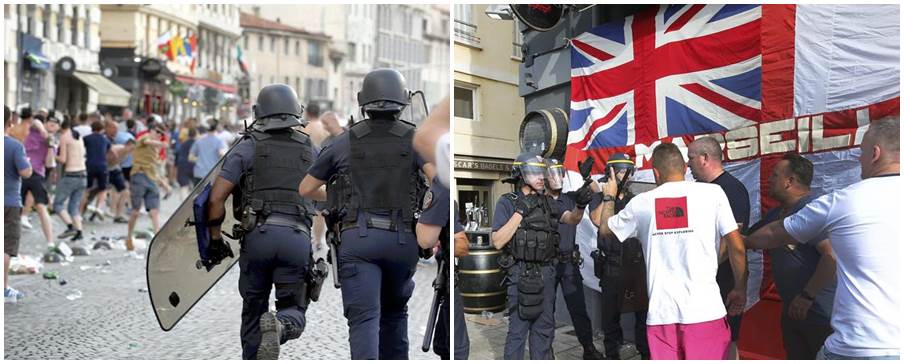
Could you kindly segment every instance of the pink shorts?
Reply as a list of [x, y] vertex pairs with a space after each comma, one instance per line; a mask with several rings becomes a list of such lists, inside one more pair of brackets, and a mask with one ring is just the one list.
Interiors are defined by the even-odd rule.
[[726, 358], [731, 340], [729, 328], [725, 317], [711, 321], [689, 324], [647, 325], [647, 333], [651, 359], [658, 360], [682, 360], [689, 359], [720, 360]]

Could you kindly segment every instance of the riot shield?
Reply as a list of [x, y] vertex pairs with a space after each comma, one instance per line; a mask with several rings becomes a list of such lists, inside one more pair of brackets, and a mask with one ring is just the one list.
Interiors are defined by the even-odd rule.
[[402, 112], [400, 119], [416, 125], [416, 126], [420, 126], [426, 118], [429, 111], [423, 91], [415, 91], [411, 93], [410, 100], [410, 104]]
[[[194, 225], [193, 202], [208, 184], [212, 185], [219, 173], [225, 160], [225, 155], [201, 182], [194, 187], [190, 195], [164, 224], [151, 241], [148, 247], [146, 273], [149, 295], [154, 312], [160, 326], [165, 331], [171, 330], [211, 288], [238, 262], [240, 251], [239, 242], [226, 236], [238, 222], [232, 212], [232, 194], [227, 198], [225, 205], [226, 216], [222, 226], [224, 234], [223, 241], [228, 244], [235, 257], [227, 257], [209, 270], [200, 263], [201, 255]], [[230, 153], [241, 139], [237, 139], [226, 154]]]

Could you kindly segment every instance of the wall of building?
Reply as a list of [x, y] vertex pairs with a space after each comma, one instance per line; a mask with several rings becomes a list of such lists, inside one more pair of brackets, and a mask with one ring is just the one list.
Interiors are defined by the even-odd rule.
[[[505, 193], [512, 191], [512, 187], [499, 181], [510, 174], [511, 162], [519, 153], [518, 132], [524, 113], [523, 103], [517, 92], [519, 59], [512, 56], [512, 45], [515, 41], [514, 23], [510, 21], [493, 21], [483, 13], [487, 5], [455, 5], [454, 11], [453, 58], [454, 81], [456, 87], [474, 91], [473, 119], [453, 116], [455, 155], [454, 175], [457, 183], [457, 198], [464, 199], [473, 195], [473, 189], [488, 191], [484, 203], [491, 221], [495, 202]], [[460, 201], [463, 209], [464, 201]]]

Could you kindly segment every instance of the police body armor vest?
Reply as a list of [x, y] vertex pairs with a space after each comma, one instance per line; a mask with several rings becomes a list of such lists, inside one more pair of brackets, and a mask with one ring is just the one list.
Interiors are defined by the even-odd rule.
[[556, 201], [549, 196], [534, 194], [520, 197], [513, 193], [505, 195], [514, 202], [519, 198], [528, 198], [539, 199], [535, 203], [535, 208], [526, 216], [522, 220], [510, 243], [507, 245], [514, 259], [519, 261], [547, 263], [556, 257], [559, 242], [558, 227], [558, 220], [554, 217], [552, 208]]
[[348, 210], [344, 222], [356, 222], [358, 210], [368, 211], [391, 210], [394, 216], [400, 210], [404, 223], [412, 223], [416, 206], [420, 206], [421, 199], [417, 196], [421, 182], [412, 161], [414, 154], [412, 143], [415, 126], [404, 121], [388, 119], [365, 119], [349, 128], [350, 153], [349, 158], [348, 193]]
[[[242, 186], [242, 210], [250, 209], [260, 218], [265, 218], [273, 213], [295, 216], [302, 222], [314, 212], [312, 201], [299, 196], [298, 187], [313, 161], [313, 151], [310, 138], [301, 132], [288, 128], [267, 132], [252, 131], [249, 136], [254, 139], [254, 154], [252, 168], [243, 175]], [[260, 219], [257, 223], [264, 223]]]

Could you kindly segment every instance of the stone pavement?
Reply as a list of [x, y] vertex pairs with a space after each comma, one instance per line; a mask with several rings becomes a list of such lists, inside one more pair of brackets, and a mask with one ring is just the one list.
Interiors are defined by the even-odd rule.
[[[465, 314], [470, 343], [470, 360], [502, 360], [508, 328], [508, 317], [504, 317], [503, 312], [492, 314], [487, 313], [483, 315], [473, 314]], [[554, 358], [558, 360], [582, 360], [583, 350], [572, 326], [557, 321], [553, 345]], [[621, 357], [625, 360], [640, 360], [639, 355], [632, 344], [627, 344], [621, 347]], [[597, 331], [594, 336], [594, 343], [598, 350], [604, 351], [602, 334]], [[524, 359], [529, 358], [526, 344]]]
[[[145, 266], [145, 251], [140, 251], [141, 259], [126, 256], [125, 248], [120, 246], [108, 251], [95, 249], [89, 257], [76, 257], [72, 263], [45, 263], [42, 272], [55, 271], [67, 282], [63, 286], [56, 280], [43, 279], [41, 274], [10, 276], [9, 284], [28, 296], [16, 304], [4, 304], [4, 359], [241, 359], [239, 328], [242, 302], [238, 290], [238, 268], [233, 268], [169, 333], [161, 330], [152, 311], [146, 285]], [[283, 359], [349, 359], [348, 331], [342, 309], [340, 292], [327, 281], [324, 286], [320, 302], [312, 303], [307, 313], [307, 327], [301, 338], [283, 345], [281, 355]], [[410, 359], [439, 359], [432, 353], [423, 353], [420, 349], [433, 291], [431, 286], [436, 270], [435, 264], [421, 262], [414, 278], [417, 287], [409, 304]], [[36, 229], [24, 230], [20, 254], [40, 257], [46, 247], [40, 232], [37, 216], [32, 214], [31, 221]], [[123, 236], [126, 232], [126, 224], [114, 224], [109, 219], [102, 223], [85, 223], [89, 248], [91, 236]], [[175, 198], [162, 201], [162, 220], [179, 204]], [[150, 229], [150, 223], [146, 216], [141, 216], [137, 229]], [[53, 217], [55, 235], [65, 229], [57, 217]], [[77, 290], [82, 296], [69, 301], [67, 295], [77, 296]]]

